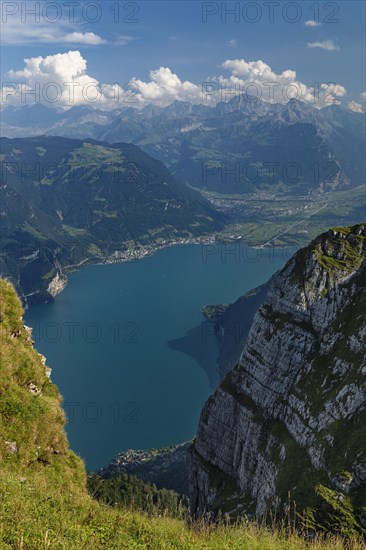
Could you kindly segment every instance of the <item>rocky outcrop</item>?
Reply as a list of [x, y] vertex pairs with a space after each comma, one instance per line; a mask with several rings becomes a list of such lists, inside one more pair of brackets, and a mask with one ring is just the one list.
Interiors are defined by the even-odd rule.
[[189, 452], [192, 514], [199, 517], [225, 512], [235, 516], [243, 514], [262, 516], [270, 509], [282, 511], [290, 493], [300, 509], [334, 504], [343, 499], [359, 519], [364, 515], [366, 470], [365, 430], [366, 418], [366, 225], [358, 225], [351, 228], [336, 228], [320, 236], [307, 247], [297, 252], [280, 273], [275, 276], [264, 302], [255, 316], [246, 345], [235, 368], [227, 375], [217, 390], [207, 401], [202, 412], [196, 439]]

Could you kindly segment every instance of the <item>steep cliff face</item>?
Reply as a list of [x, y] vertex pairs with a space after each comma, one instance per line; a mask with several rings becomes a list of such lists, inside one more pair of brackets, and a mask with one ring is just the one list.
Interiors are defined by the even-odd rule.
[[194, 515], [216, 514], [219, 510], [235, 515], [246, 513], [261, 516], [270, 509], [283, 510], [289, 492], [299, 508], [328, 506], [335, 509], [337, 501], [350, 512], [356, 530], [365, 524], [366, 438], [366, 225], [358, 225], [351, 228], [336, 228], [320, 236], [307, 247], [299, 251], [275, 277], [263, 304], [257, 313], [238, 364], [225, 378], [215, 393], [208, 399], [202, 412], [196, 439], [190, 451], [191, 508]]
[[236, 300], [234, 303], [227, 305], [209, 305], [204, 307], [204, 313], [208, 319], [214, 322], [216, 335], [220, 346], [219, 353], [217, 360], [217, 369], [220, 381], [227, 375], [238, 362], [248, 337], [249, 333], [255, 314], [263, 302], [271, 284], [272, 278], [262, 285], [250, 291]]

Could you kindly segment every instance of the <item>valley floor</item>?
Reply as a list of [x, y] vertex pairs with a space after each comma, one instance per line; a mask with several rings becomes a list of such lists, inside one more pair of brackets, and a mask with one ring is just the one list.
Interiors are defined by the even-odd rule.
[[312, 239], [332, 226], [351, 225], [366, 217], [366, 189], [365, 184], [349, 190], [330, 192], [312, 196], [279, 196], [260, 194], [256, 194], [248, 196], [236, 195], [227, 195], [207, 192], [203, 193], [216, 207], [226, 213], [231, 221], [231, 225], [219, 235], [219, 239], [230, 241], [241, 239], [249, 246], [283, 246], [298, 247], [307, 245]]

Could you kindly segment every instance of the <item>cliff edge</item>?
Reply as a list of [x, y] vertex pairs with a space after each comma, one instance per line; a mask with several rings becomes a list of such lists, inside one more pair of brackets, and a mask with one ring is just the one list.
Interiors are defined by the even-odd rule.
[[285, 512], [290, 500], [296, 502], [298, 512], [307, 514], [311, 525], [326, 529], [328, 522], [335, 530], [343, 532], [364, 532], [366, 525], [366, 232], [366, 223], [349, 228], [335, 228], [319, 236], [307, 247], [298, 251], [275, 277], [264, 301], [254, 318], [247, 342], [237, 366], [227, 375], [217, 390], [207, 401], [202, 412], [196, 439], [189, 452], [192, 514], [197, 517], [216, 516], [221, 512], [234, 516], [245, 515], [262, 517], [270, 511], [280, 514]]

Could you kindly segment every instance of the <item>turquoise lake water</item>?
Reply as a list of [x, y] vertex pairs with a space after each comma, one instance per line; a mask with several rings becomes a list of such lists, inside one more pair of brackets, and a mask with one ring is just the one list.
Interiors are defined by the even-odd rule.
[[217, 344], [211, 325], [204, 320], [201, 308], [207, 304], [230, 303], [249, 290], [263, 283], [276, 271], [283, 266], [293, 251], [248, 248], [243, 245], [215, 245], [180, 245], [163, 249], [151, 256], [135, 262], [89, 267], [70, 276], [68, 286], [52, 303], [32, 306], [26, 315], [26, 323], [33, 328], [37, 349], [47, 357], [47, 365], [52, 368], [52, 379], [58, 386], [64, 398], [64, 408], [68, 417], [67, 431], [71, 448], [85, 459], [88, 470], [94, 470], [106, 465], [118, 452], [131, 448], [140, 449], [165, 446], [186, 441], [194, 435], [203, 403], [218, 383], [216, 371]]

